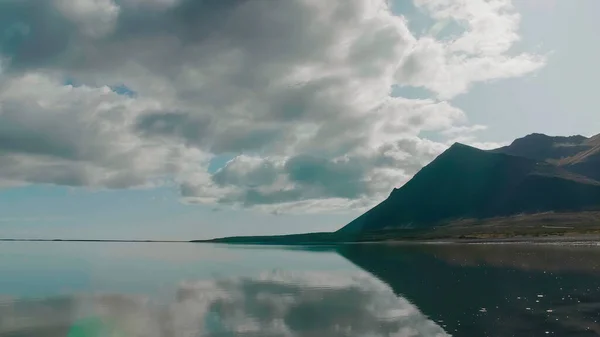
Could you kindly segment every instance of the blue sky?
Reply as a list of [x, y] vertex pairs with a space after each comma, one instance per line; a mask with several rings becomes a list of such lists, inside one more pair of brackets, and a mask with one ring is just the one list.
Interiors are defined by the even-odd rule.
[[595, 109], [595, 81], [599, 76], [600, 45], [596, 41], [600, 3], [594, 0], [568, 1], [498, 1], [495, 7], [482, 0], [461, 1], [453, 7], [440, 0], [395, 1], [391, 3], [361, 0], [317, 6], [306, 0], [296, 0], [272, 7], [268, 1], [210, 1], [195, 5], [189, 1], [79, 0], [66, 7], [63, 0], [48, 1], [39, 7], [31, 1], [8, 1], [0, 4], [0, 237], [39, 238], [190, 239], [235, 235], [272, 234], [335, 230], [384, 198], [455, 140], [489, 149], [535, 131], [555, 135], [594, 135], [600, 131], [600, 116]]
[[187, 205], [180, 202], [178, 192], [171, 188], [143, 190], [108, 191], [89, 191], [62, 187], [44, 186], [25, 187], [6, 189], [0, 195], [0, 226], [7, 237], [30, 238], [61, 238], [146, 239], [181, 240], [232, 235], [246, 235], [296, 232], [305, 230], [311, 231], [334, 230], [346, 222], [350, 221], [356, 212], [345, 214], [340, 212], [333, 214], [291, 215], [271, 215], [255, 211], [239, 210], [217, 210], [213, 207], [201, 205]]
[[600, 117], [595, 106], [596, 96], [593, 83], [600, 74], [598, 67], [592, 66], [600, 54], [600, 49], [593, 32], [597, 31], [599, 23], [595, 15], [600, 9], [600, 3], [591, 0], [569, 2], [565, 1], [548, 1], [549, 5], [533, 5], [534, 1], [514, 1], [522, 17], [521, 29], [522, 41], [517, 44], [519, 49], [539, 50], [548, 55], [548, 65], [534, 76], [508, 80], [482, 85], [476, 85], [469, 94], [456, 98], [455, 104], [469, 113], [470, 120], [477, 124], [488, 125], [489, 129], [481, 135], [481, 139], [496, 141], [510, 140], [532, 132], [539, 132], [554, 135], [565, 135], [580, 134], [588, 136], [598, 134], [600, 129]]

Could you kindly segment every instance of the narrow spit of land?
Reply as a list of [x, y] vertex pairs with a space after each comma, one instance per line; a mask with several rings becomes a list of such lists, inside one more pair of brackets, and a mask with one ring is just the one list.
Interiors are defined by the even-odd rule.
[[191, 241], [177, 240], [116, 240], [108, 239], [110, 240], [96, 239], [38, 239], [16, 238], [0, 238], [0, 242], [103, 242], [126, 243], [185, 243]]

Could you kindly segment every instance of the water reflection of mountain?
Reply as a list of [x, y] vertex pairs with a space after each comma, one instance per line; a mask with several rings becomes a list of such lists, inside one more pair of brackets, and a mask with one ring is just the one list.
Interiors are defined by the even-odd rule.
[[542, 336], [546, 335], [565, 336], [597, 336], [600, 332], [600, 269], [600, 249], [584, 248], [480, 246], [453, 246], [399, 247], [375, 245], [364, 245], [341, 248], [339, 253], [361, 268], [369, 272], [392, 287], [395, 293], [413, 302], [423, 312], [455, 336]]
[[115, 336], [140, 337], [219, 336], [267, 337], [271, 336], [308, 337], [390, 336], [439, 337], [447, 336], [443, 329], [427, 318], [411, 303], [402, 298], [397, 298], [388, 287], [365, 275], [335, 275], [327, 273], [294, 275], [277, 273], [273, 273], [257, 278], [237, 278], [184, 284], [176, 291], [175, 298], [165, 303], [157, 303], [146, 297], [120, 294], [116, 295], [74, 296], [59, 298], [0, 302], [0, 337], [53, 337], [76, 336], [94, 337]]

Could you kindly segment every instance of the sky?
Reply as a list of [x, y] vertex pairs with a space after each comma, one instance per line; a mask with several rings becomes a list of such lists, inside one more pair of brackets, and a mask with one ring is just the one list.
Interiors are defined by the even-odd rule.
[[600, 132], [600, 115], [596, 110], [595, 81], [600, 77], [598, 40], [600, 2], [593, 0], [566, 1], [550, 0], [358, 0], [339, 1], [303, 0], [0, 0], [0, 237], [22, 238], [187, 240], [235, 235], [277, 234], [336, 230], [383, 199], [456, 141], [486, 149], [501, 146], [530, 133], [591, 136]]

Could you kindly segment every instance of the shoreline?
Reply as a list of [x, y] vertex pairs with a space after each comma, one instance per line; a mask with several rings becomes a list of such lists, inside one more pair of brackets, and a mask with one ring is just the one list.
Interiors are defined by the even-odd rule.
[[600, 244], [600, 235], [595, 234], [593, 235], [554, 236], [539, 237], [527, 236], [500, 238], [449, 238], [425, 240], [389, 240], [384, 243], [398, 245], [421, 244], [578, 244], [595, 243]]
[[84, 239], [18, 239], [4, 238], [0, 240], [0, 242], [54, 242], [58, 243], [61, 242], [75, 242], [98, 243], [158, 243], [190, 243], [190, 241], [180, 240], [113, 240], [91, 239], [88, 240]]
[[222, 240], [193, 240], [189, 241], [185, 240], [106, 240], [98, 239], [94, 240], [78, 239], [29, 239], [7, 238], [0, 238], [0, 242], [76, 242], [99, 243], [202, 243], [215, 244], [238, 245], [267, 246], [331, 246], [354, 245], [420, 245], [453, 244], [562, 244], [566, 245], [587, 244], [595, 243], [600, 245], [600, 234], [591, 234], [589, 235], [549, 236], [540, 237], [538, 236], [526, 236], [495, 238], [463, 238], [413, 239], [396, 239], [365, 241], [344, 241], [337, 242], [333, 241], [329, 242], [321, 241], [309, 242], [311, 241], [299, 242], [253, 241], [241, 242]]
[[473, 244], [532, 244], [541, 245], [545, 244], [566, 245], [589, 244], [596, 244], [600, 245], [600, 235], [595, 234], [589, 235], [555, 236], [538, 237], [534, 236], [526, 236], [499, 238], [458, 238], [420, 239], [396, 239], [365, 241], [337, 241], [327, 242], [319, 241], [311, 242], [309, 241], [301, 242], [253, 241], [232, 241], [222, 240], [214, 241], [210, 240], [200, 241], [195, 241], [195, 243], [206, 243], [230, 245], [265, 246], [339, 246], [362, 245], [450, 245]]

